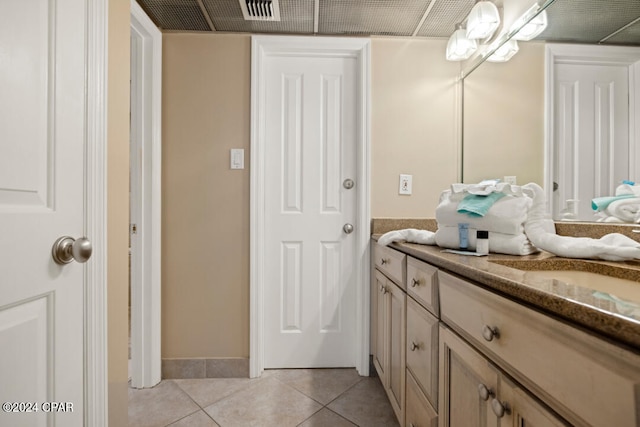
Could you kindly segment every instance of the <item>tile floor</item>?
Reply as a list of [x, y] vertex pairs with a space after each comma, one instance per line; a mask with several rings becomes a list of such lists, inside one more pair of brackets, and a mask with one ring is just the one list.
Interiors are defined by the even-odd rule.
[[165, 380], [152, 389], [129, 389], [129, 426], [142, 427], [192, 427], [239, 426], [282, 427], [291, 426], [308, 427], [399, 426], [378, 377], [360, 377], [354, 369], [294, 369], [266, 371], [260, 379], [233, 378]]

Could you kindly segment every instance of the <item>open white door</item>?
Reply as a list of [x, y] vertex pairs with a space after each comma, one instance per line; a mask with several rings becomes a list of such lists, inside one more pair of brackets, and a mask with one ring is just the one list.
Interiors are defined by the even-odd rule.
[[[32, 1], [9, 0], [0, 2], [0, 173], [0, 250], [2, 276], [0, 283], [0, 400], [3, 404], [0, 419], [1, 426], [106, 425], [104, 304], [104, 297], [100, 295], [104, 252], [100, 250], [99, 268], [73, 261], [61, 266], [52, 259], [52, 247], [58, 238], [65, 236], [77, 239], [103, 227], [102, 217], [89, 220], [91, 214], [103, 208], [102, 199], [93, 199], [96, 185], [100, 186], [103, 169], [95, 170], [97, 157], [103, 162], [101, 104], [95, 95], [104, 89], [104, 3], [98, 0], [90, 5], [84, 0]], [[76, 260], [89, 255], [75, 252]], [[104, 240], [97, 236], [101, 250]]]
[[131, 386], [135, 388], [153, 387], [161, 381], [161, 152], [161, 78], [162, 34], [136, 1], [131, 0], [131, 111], [130, 166], [130, 218], [131, 272], [130, 276], [131, 298], [131, 365], [130, 370]]

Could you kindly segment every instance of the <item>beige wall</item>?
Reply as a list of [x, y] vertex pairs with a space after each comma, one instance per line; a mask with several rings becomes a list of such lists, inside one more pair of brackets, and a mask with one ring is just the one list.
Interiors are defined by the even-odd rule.
[[128, 352], [128, 259], [129, 151], [129, 103], [130, 45], [129, 36], [130, 14], [130, 4], [128, 0], [109, 0], [108, 53], [108, 102], [107, 155], [108, 170], [107, 195], [108, 263], [107, 268], [108, 344], [109, 426], [127, 426], [128, 372], [127, 364]]
[[469, 183], [478, 182], [483, 179], [502, 178], [508, 175], [517, 176], [518, 185], [533, 182], [543, 185], [544, 153], [544, 43], [520, 43], [520, 51], [508, 63], [484, 63], [464, 81], [464, 181]]
[[[250, 37], [246, 35], [198, 34], [166, 34], [163, 38], [163, 216], [162, 358], [182, 358], [249, 357], [249, 176], [250, 114]], [[372, 39], [372, 215], [393, 217], [410, 216], [433, 216], [440, 191], [456, 178], [455, 81], [458, 65], [444, 61], [445, 41], [376, 39]], [[397, 195], [399, 173], [414, 174], [414, 195], [401, 197]], [[245, 170], [229, 170], [229, 152], [230, 148], [245, 148]]]
[[[250, 35], [235, 35], [163, 34], [163, 142], [162, 279], [162, 358], [225, 357], [249, 357], [249, 181], [250, 115]], [[245, 148], [245, 170], [229, 170], [229, 152], [231, 148]]]
[[[433, 217], [441, 191], [457, 180], [458, 162], [456, 80], [459, 69], [458, 63], [445, 61], [446, 40], [373, 39], [372, 41], [372, 176], [371, 209], [372, 217]], [[398, 195], [400, 173], [413, 175], [413, 195]]]

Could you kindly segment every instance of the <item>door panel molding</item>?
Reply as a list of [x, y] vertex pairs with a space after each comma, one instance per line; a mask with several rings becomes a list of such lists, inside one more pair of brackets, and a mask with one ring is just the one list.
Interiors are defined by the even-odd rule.
[[262, 142], [265, 138], [265, 100], [264, 63], [267, 56], [276, 54], [294, 56], [336, 56], [357, 58], [358, 66], [357, 112], [356, 122], [358, 138], [357, 145], [357, 172], [355, 188], [357, 192], [357, 225], [355, 232], [357, 260], [354, 268], [356, 276], [356, 329], [357, 345], [355, 366], [360, 375], [369, 375], [369, 281], [370, 197], [369, 193], [370, 179], [370, 43], [369, 39], [348, 38], [260, 36], [252, 36], [251, 104], [251, 144], [250, 237], [250, 377], [260, 377], [264, 368], [264, 329], [265, 235], [265, 161], [266, 155]]

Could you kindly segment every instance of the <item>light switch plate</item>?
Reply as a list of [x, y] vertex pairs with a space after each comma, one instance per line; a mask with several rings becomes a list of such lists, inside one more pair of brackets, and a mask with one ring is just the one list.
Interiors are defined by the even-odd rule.
[[244, 149], [231, 149], [230, 152], [230, 168], [233, 169], [244, 169]]
[[400, 174], [399, 187], [399, 194], [402, 195], [411, 195], [412, 193], [412, 175], [404, 174]]

